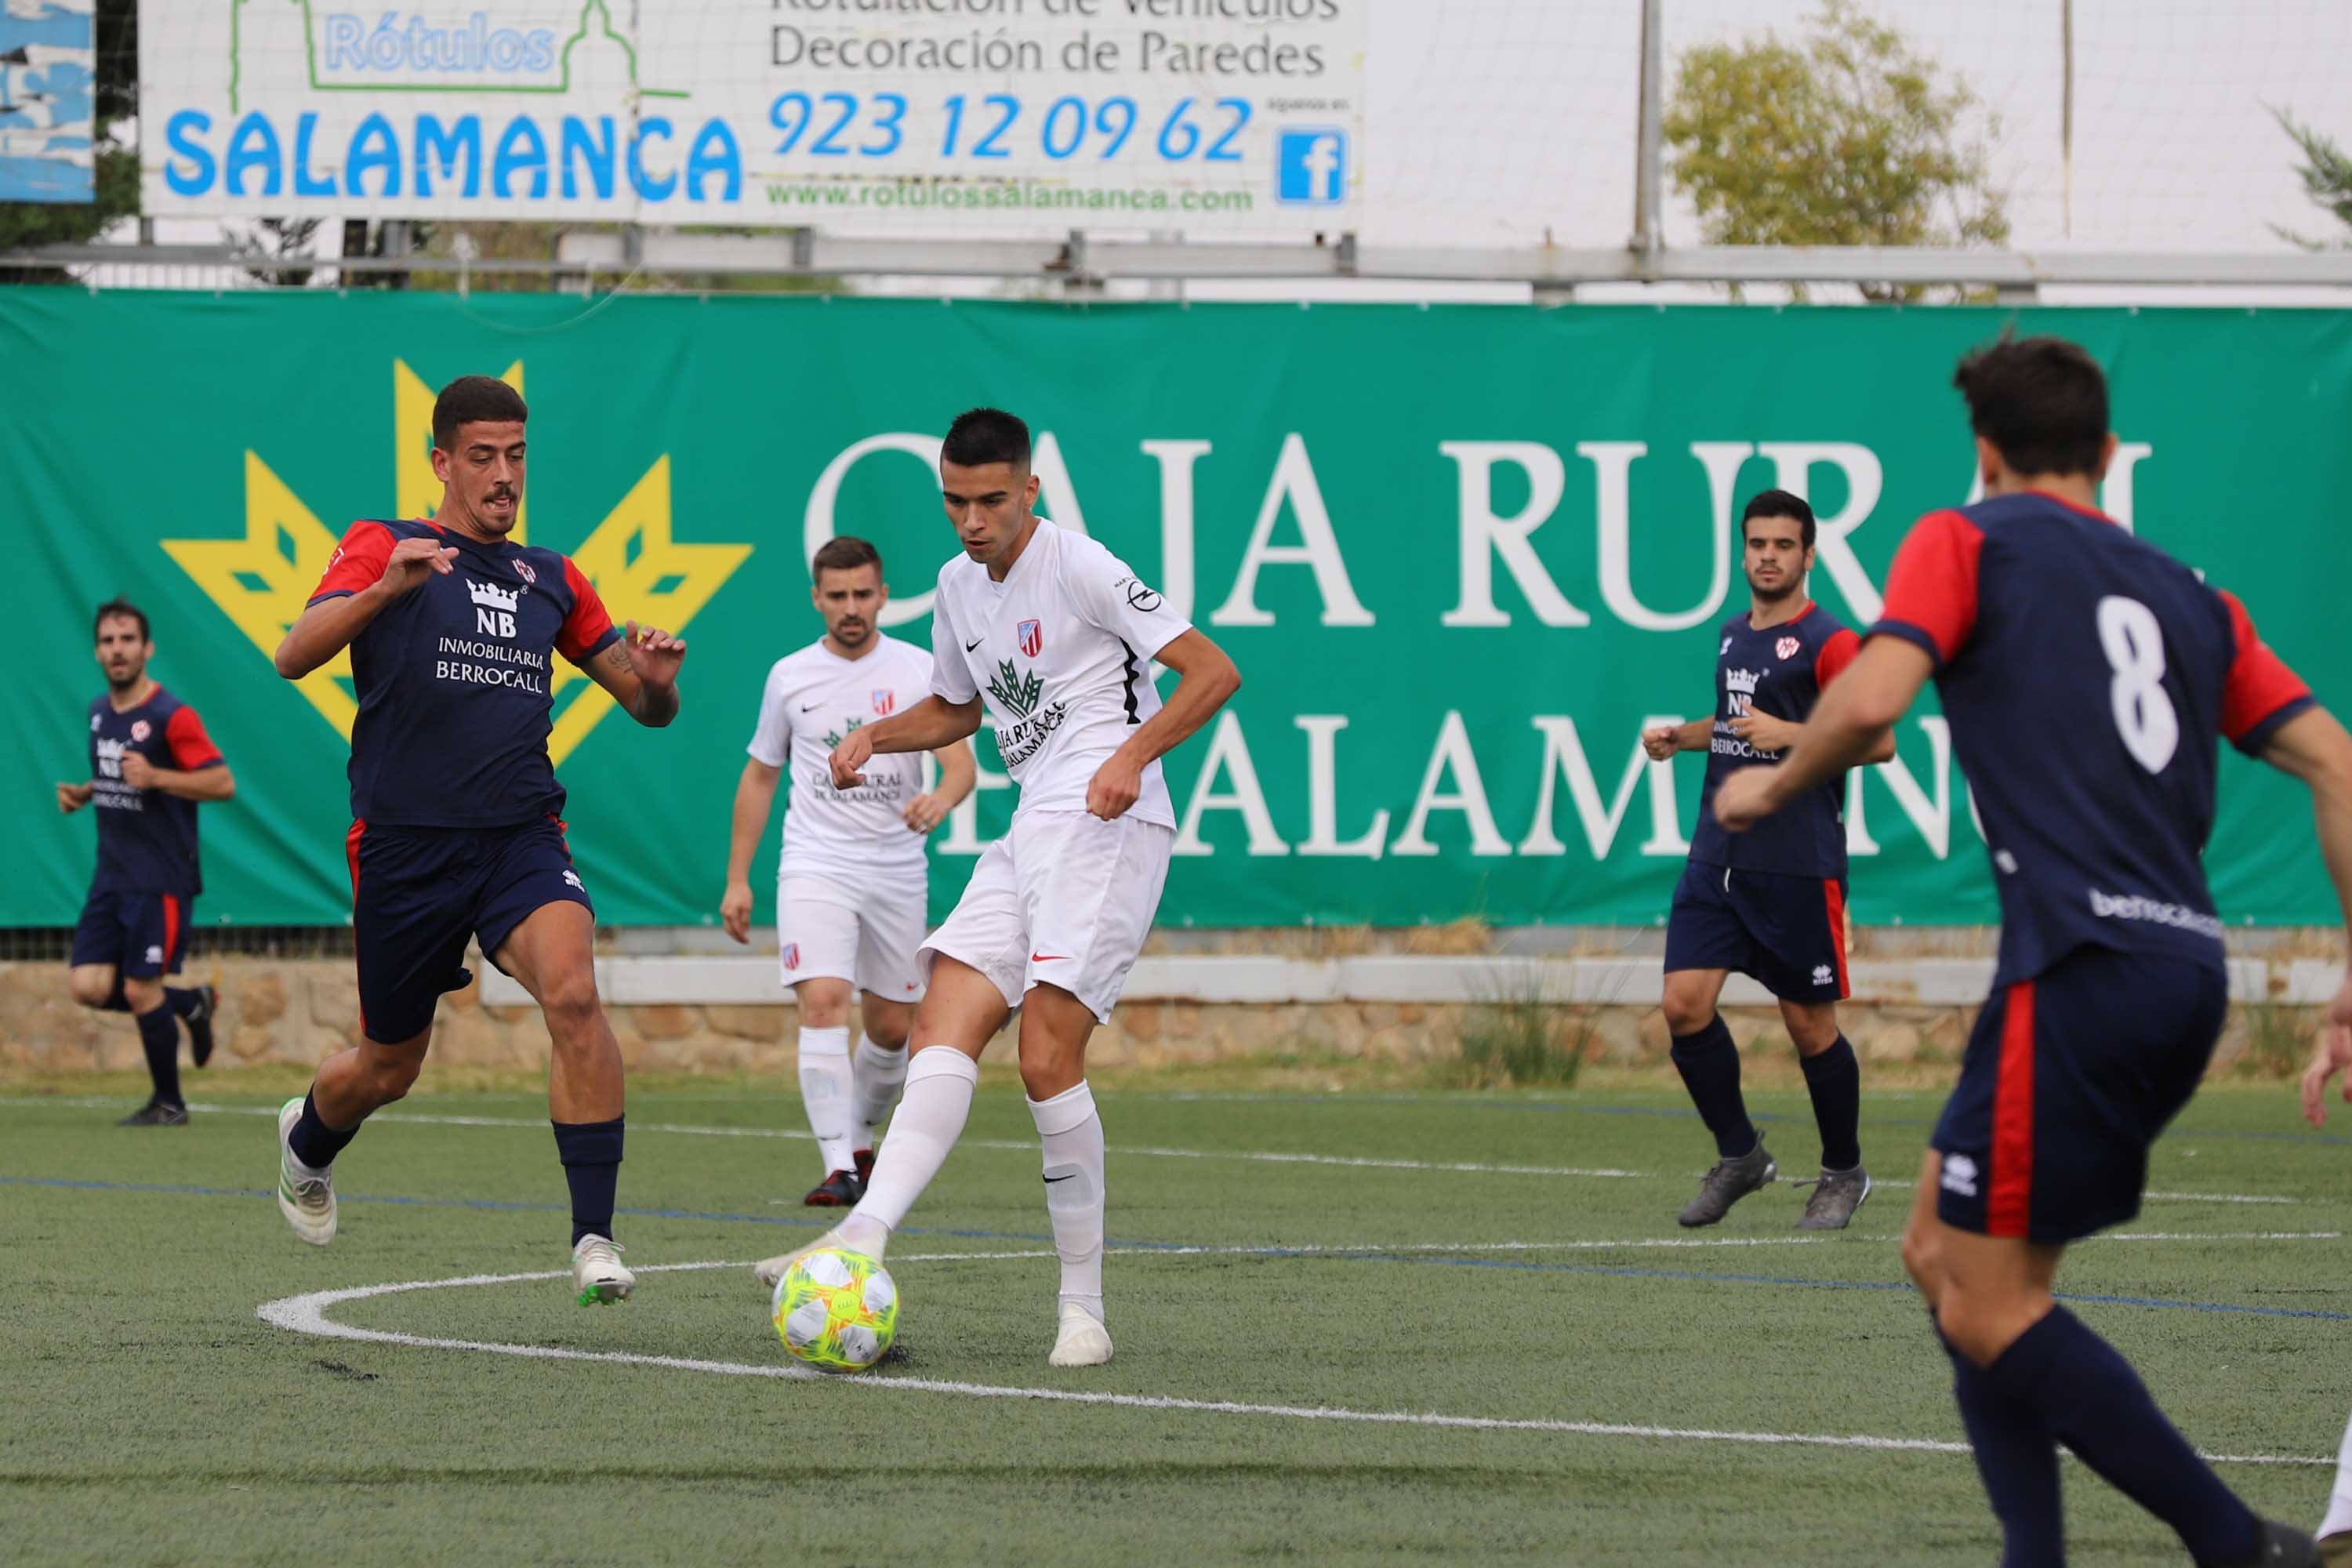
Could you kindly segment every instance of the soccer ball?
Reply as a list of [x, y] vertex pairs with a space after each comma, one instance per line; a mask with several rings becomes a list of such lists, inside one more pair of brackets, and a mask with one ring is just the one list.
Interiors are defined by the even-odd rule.
[[895, 1339], [899, 1302], [895, 1282], [877, 1258], [841, 1248], [825, 1248], [800, 1259], [778, 1283], [772, 1300], [772, 1321], [787, 1350], [802, 1363], [827, 1371], [852, 1372], [870, 1367], [885, 1354]]

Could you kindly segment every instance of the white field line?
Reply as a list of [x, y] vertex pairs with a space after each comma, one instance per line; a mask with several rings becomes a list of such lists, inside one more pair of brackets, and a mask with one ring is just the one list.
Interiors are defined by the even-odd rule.
[[[1157, 1147], [1116, 1146], [1107, 1152], [1126, 1156], [1218, 1160], [1468, 1173], [1589, 1178], [1643, 1178], [1652, 1173], [1624, 1169], [1412, 1161], [1258, 1151], [1214, 1151]], [[541, 1119], [381, 1111], [370, 1120], [383, 1123], [535, 1130], [548, 1125]], [[641, 1122], [631, 1127], [635, 1132], [813, 1142], [813, 1134], [797, 1129], [719, 1127], [667, 1122]], [[2285, 1196], [2151, 1190], [2142, 1194], [2145, 1201], [2289, 1205], [2307, 1201]], [[101, 1097], [0, 1097], [0, 1108], [58, 1106], [112, 1108], [118, 1101]], [[278, 1113], [270, 1108], [190, 1102], [192, 1111], [273, 1117]], [[1036, 1145], [1031, 1141], [963, 1139], [958, 1147], [1034, 1152]], [[1878, 1180], [1874, 1184], [1890, 1190], [1909, 1190], [1917, 1184], [1906, 1180]]]
[[[1493, 1174], [1584, 1178], [1639, 1178], [1649, 1173], [1623, 1169], [1429, 1162], [1256, 1151], [1222, 1151], [1116, 1146], [1107, 1152], [1117, 1155]], [[633, 1132], [813, 1142], [813, 1134], [798, 1129], [723, 1127], [663, 1122], [635, 1122], [627, 1129]], [[394, 1112], [380, 1112], [369, 1120], [380, 1123], [532, 1130], [543, 1130], [550, 1124], [542, 1119]], [[0, 1100], [0, 1107], [64, 1106], [112, 1107], [117, 1101], [99, 1098], [24, 1097]], [[1034, 1153], [1038, 1145], [1033, 1141], [961, 1139], [957, 1146]], [[191, 1101], [191, 1111], [275, 1117], [277, 1110], [268, 1107], [223, 1105]]]
[[[1959, 1455], [1970, 1452], [1966, 1444], [1918, 1438], [1680, 1428], [1624, 1424], [1459, 1415], [1428, 1412], [1360, 1410], [1330, 1406], [1296, 1406], [877, 1375], [832, 1378], [835, 1384], [865, 1389], [1179, 1412], [1460, 1430], [1510, 1431], [1772, 1446], [1793, 1446]], [[749, 1363], [414, 1335], [340, 1324], [325, 1316], [328, 1309], [343, 1302], [404, 1292], [567, 1279], [566, 1269], [401, 1282], [302, 1294], [264, 1303], [256, 1310], [258, 1319], [274, 1326], [314, 1337], [540, 1359], [630, 1364], [713, 1374], [823, 1382], [830, 1375], [788, 1363]], [[2206, 1457], [2210, 1462], [2321, 1467], [2335, 1464], [2333, 1458], [2258, 1455]], [[750, 1268], [748, 1263], [710, 1261], [648, 1267], [638, 1273]]]

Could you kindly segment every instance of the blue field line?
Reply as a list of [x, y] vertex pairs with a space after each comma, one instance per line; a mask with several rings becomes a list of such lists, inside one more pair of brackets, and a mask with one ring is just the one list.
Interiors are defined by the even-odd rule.
[[[1684, 1283], [1765, 1285], [1790, 1288], [1912, 1292], [1908, 1282], [1830, 1279], [1422, 1254], [1342, 1252], [1269, 1246], [1223, 1252], [1225, 1256], [1336, 1262], [1363, 1262], [1666, 1280]], [[2352, 1321], [2352, 1312], [2187, 1301], [2120, 1295], [2055, 1293], [2057, 1300], [2170, 1310]], [[125, 1183], [84, 1179], [0, 1175], [0, 1185], [110, 1192], [132, 1192], [251, 1199], [274, 1196], [270, 1189], [214, 1189], [192, 1184]], [[343, 1202], [507, 1212], [570, 1213], [568, 1205], [481, 1199], [366, 1194], [341, 1196]], [[828, 1223], [794, 1216], [658, 1208], [615, 1208], [621, 1216], [809, 1228]], [[1054, 1238], [1045, 1235], [961, 1228], [906, 1227], [898, 1236], [1048, 1243]], [[1110, 1239], [1108, 1246], [1127, 1251], [1195, 1252], [1200, 1244]]]
[[[1262, 1100], [1270, 1103], [1307, 1103], [1360, 1106], [1367, 1104], [1414, 1105], [1539, 1113], [1649, 1118], [1696, 1121], [1698, 1112], [1689, 1107], [1586, 1104], [1552, 1100], [1515, 1101], [1468, 1097], [1444, 1099], [1423, 1095], [1391, 1095], [1291, 1093], [1242, 1096], [1232, 1090], [1208, 1094], [1175, 1091], [1152, 1097], [1177, 1102], [1213, 1100]], [[2352, 1138], [2329, 1133], [2236, 1130], [2177, 1126], [2167, 1130], [2163, 1139], [2193, 1139], [2263, 1142], [2319, 1146], [2352, 1145]], [[1865, 1108], [1861, 1123], [1864, 1127], [1934, 1128], [1936, 1117], [1895, 1117], [1874, 1115]], [[1778, 1113], [1750, 1110], [1748, 1116], [1753, 1122], [1813, 1124], [1811, 1111]]]

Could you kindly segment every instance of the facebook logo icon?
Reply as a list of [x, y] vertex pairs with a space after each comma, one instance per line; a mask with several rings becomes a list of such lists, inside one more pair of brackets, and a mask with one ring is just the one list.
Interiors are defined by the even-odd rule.
[[1336, 128], [1297, 127], [1281, 129], [1276, 139], [1277, 201], [1284, 204], [1326, 205], [1337, 205], [1342, 200], [1348, 172], [1348, 137]]

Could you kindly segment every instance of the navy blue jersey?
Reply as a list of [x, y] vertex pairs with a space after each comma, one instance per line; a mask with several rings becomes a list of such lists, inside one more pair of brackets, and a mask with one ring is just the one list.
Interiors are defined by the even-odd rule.
[[118, 711], [107, 696], [95, 699], [89, 708], [89, 775], [98, 827], [98, 855], [92, 891], [164, 893], [191, 898], [202, 890], [197, 827], [197, 803], [157, 789], [135, 789], [123, 781], [121, 761], [126, 752], [138, 752], [158, 769], [189, 772], [223, 763], [195, 710], [158, 685], [142, 704]]
[[425, 537], [458, 550], [448, 574], [435, 573], [385, 607], [350, 645], [358, 706], [349, 772], [352, 815], [359, 821], [387, 826], [484, 828], [512, 826], [560, 814], [564, 798], [548, 754], [553, 656], [583, 665], [619, 637], [598, 596], [573, 563], [557, 552], [505, 542], [487, 544], [425, 521], [361, 521], [351, 527], [310, 603], [360, 592], [378, 582], [398, 540]]
[[1843, 779], [1832, 780], [1741, 835], [1727, 834], [1714, 817], [1713, 798], [1723, 779], [1743, 766], [1780, 763], [1782, 752], [1757, 749], [1733, 731], [1732, 721], [1754, 711], [1800, 723], [1807, 719], [1823, 689], [1850, 663], [1860, 647], [1856, 634], [1810, 601], [1789, 621], [1758, 630], [1745, 613], [1722, 625], [1717, 682], [1717, 698], [1698, 823], [1689, 858], [1699, 864], [1817, 879], [1840, 879], [1847, 874]]
[[1944, 710], [1983, 826], [2004, 914], [1996, 986], [2035, 977], [2083, 945], [2221, 963], [2221, 931], [2200, 861], [2215, 814], [2218, 735], [2257, 753], [2279, 726], [2313, 703], [2308, 689], [2258, 637], [2242, 604], [2104, 516], [2034, 491], [1927, 515], [1906, 538], [1890, 572], [1884, 616], [1871, 634], [1904, 637], [1933, 656]]

